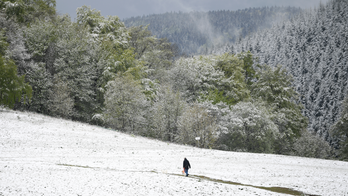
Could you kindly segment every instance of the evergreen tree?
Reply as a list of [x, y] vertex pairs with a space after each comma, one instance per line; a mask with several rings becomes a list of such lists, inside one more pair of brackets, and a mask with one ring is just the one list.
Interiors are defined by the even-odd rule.
[[340, 117], [331, 128], [330, 132], [334, 140], [339, 141], [335, 147], [338, 149], [339, 155], [338, 153], [339, 158], [346, 160], [348, 159], [348, 96], [347, 96], [342, 103]]
[[26, 100], [30, 100], [32, 96], [32, 90], [31, 86], [27, 83], [25, 81], [24, 75], [22, 76], [18, 76], [17, 73], [17, 67], [12, 60], [7, 60], [2, 57], [2, 55], [0, 55], [0, 105], [2, 105], [10, 107], [13, 108], [16, 101], [20, 101], [21, 99]]
[[32, 97], [32, 88], [29, 84], [25, 82], [25, 75], [18, 76], [18, 71], [16, 66], [13, 60], [4, 58], [3, 55], [5, 55], [9, 45], [6, 40], [6, 36], [4, 36], [4, 31], [0, 31], [0, 105], [2, 105], [13, 108], [16, 101], [18, 102], [22, 100], [25, 102], [28, 101], [30, 102]]
[[[61, 81], [69, 86], [70, 90], [69, 96], [74, 102], [74, 112], [70, 113], [69, 118], [85, 121], [89, 121], [94, 113], [100, 108], [100, 104], [97, 100], [97, 80], [98, 60], [94, 58], [95, 48], [87, 28], [83, 28], [71, 22], [68, 16], [58, 17], [58, 21], [38, 21], [32, 24], [30, 28], [26, 29], [25, 35], [26, 39], [26, 45], [29, 51], [32, 55], [32, 60], [41, 66], [32, 69], [31, 74], [40, 74], [40, 76], [30, 75], [35, 78], [51, 81], [46, 85], [34, 87], [34, 96], [36, 100], [45, 100], [51, 105], [56, 102], [49, 102], [51, 92], [47, 92], [47, 85], [55, 85], [53, 78], [60, 78]], [[42, 82], [29, 79], [38, 85], [42, 85]], [[45, 107], [53, 108], [57, 106], [46, 106]], [[45, 70], [41, 70], [44, 66]]]
[[44, 64], [42, 63], [33, 63], [29, 64], [30, 69], [27, 72], [26, 77], [27, 75], [27, 80], [32, 87], [33, 89], [33, 95], [31, 103], [24, 107], [25, 109], [30, 111], [37, 112], [49, 115], [50, 113], [49, 106], [50, 108], [52, 103], [51, 103], [48, 96], [52, 95], [52, 90], [53, 82], [51, 79], [51, 75], [47, 72]]
[[252, 96], [255, 100], [259, 99], [267, 103], [267, 105], [270, 109], [271, 113], [274, 115], [272, 119], [277, 126], [281, 135], [277, 149], [277, 153], [289, 153], [291, 150], [291, 145], [294, 141], [294, 139], [300, 137], [302, 131], [306, 130], [307, 124], [307, 120], [301, 113], [302, 106], [297, 102], [298, 98], [298, 94], [292, 86], [292, 77], [288, 75], [286, 71], [280, 66], [273, 69], [265, 64], [259, 71], [258, 76], [258, 80], [251, 86], [252, 90], [251, 92]]
[[105, 111], [103, 112], [106, 123], [110, 126], [114, 128], [122, 131], [142, 133], [141, 132], [142, 127], [146, 127], [145, 120], [145, 108], [147, 105], [147, 100], [145, 96], [142, 91], [142, 88], [138, 80], [134, 80], [132, 76], [128, 74], [122, 75], [118, 75], [113, 81], [109, 81], [106, 87], [107, 90], [105, 94]]
[[56, 4], [56, 0], [2, 0], [0, 3], [0, 9], [5, 11], [7, 18], [15, 18], [16, 21], [20, 23], [28, 24], [36, 20], [37, 19], [43, 19], [46, 17], [50, 18], [54, 18], [56, 14], [56, 10], [55, 8]]
[[174, 58], [178, 56], [178, 52], [176, 47], [172, 44], [167, 41], [167, 39], [159, 39], [152, 35], [150, 31], [145, 27], [140, 26], [138, 27], [133, 27], [129, 28], [131, 38], [129, 42], [131, 47], [134, 48], [135, 58], [139, 60], [147, 69], [147, 77], [153, 80], [166, 81], [167, 79], [166, 75], [166, 70], [170, 69], [172, 65]]

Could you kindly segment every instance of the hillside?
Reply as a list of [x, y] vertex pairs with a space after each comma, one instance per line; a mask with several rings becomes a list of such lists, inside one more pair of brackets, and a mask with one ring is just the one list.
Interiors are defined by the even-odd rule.
[[189, 13], [175, 12], [160, 14], [156, 14], [145, 16], [128, 18], [123, 21], [127, 27], [144, 25], [143, 26], [149, 25], [148, 28], [151, 32], [159, 38], [168, 38], [168, 40], [178, 45], [182, 52], [188, 54], [203, 54], [210, 53], [213, 45], [222, 45], [225, 43], [232, 43], [242, 38], [259, 30], [270, 27], [280, 21], [291, 18], [291, 17], [300, 13], [301, 9], [292, 7], [265, 7], [261, 8], [252, 8], [234, 11], [225, 10], [204, 12], [191, 12]]
[[[38, 114], [0, 109], [0, 195], [10, 196], [15, 195], [282, 195], [281, 192], [295, 195], [301, 192], [313, 195], [344, 195], [348, 193], [347, 185], [348, 177], [348, 163], [337, 161], [274, 155], [230, 152], [196, 148], [157, 141], [81, 123], [54, 118]], [[188, 172], [192, 175], [187, 178], [181, 175], [182, 161], [185, 156], [191, 161], [192, 169]]]
[[339, 118], [341, 110], [341, 103], [348, 93], [348, 87], [347, 82], [348, 74], [347, 65], [348, 59], [347, 55], [348, 49], [348, 1], [334, 0], [329, 2], [325, 5], [321, 4], [318, 9], [307, 11], [295, 17], [290, 21], [282, 23], [270, 29], [266, 29], [246, 38], [240, 42], [233, 45], [224, 47], [220, 52], [239, 52], [245, 50], [250, 50], [259, 60], [259, 64], [267, 64], [273, 66], [280, 64], [287, 68], [288, 72], [294, 76], [294, 85], [300, 94], [301, 101], [304, 106], [303, 113], [309, 118], [309, 131], [316, 133], [330, 141], [329, 130], [332, 124]]
[[[302, 12], [286, 22], [267, 20], [273, 17], [288, 18], [297, 8], [253, 8], [234, 12], [224, 11], [203, 13], [199, 12], [188, 13], [185, 23], [177, 22], [180, 28], [184, 27], [211, 36], [214, 47], [204, 44], [201, 52], [205, 55], [180, 56], [178, 48], [167, 40], [153, 36], [147, 28], [140, 26], [129, 28], [116, 16], [104, 17], [100, 11], [87, 6], [78, 7], [76, 20], [72, 21], [69, 15], [55, 15], [55, 3], [42, 7], [42, 1], [7, 1], [0, 5], [0, 105], [19, 111], [27, 111], [106, 127], [126, 133], [160, 140], [166, 142], [188, 145], [206, 149], [213, 149], [243, 152], [264, 153], [344, 160], [348, 160], [348, 133], [344, 126], [328, 134], [332, 123], [345, 121], [337, 121], [341, 111], [348, 111], [348, 98], [346, 110], [342, 110], [340, 104], [347, 92], [347, 9], [347, 2], [336, 0], [308, 12]], [[219, 35], [233, 33], [233, 25], [237, 25], [237, 40], [220, 39]], [[262, 22], [276, 23], [271, 29], [262, 29]], [[225, 41], [235, 43], [218, 48]], [[185, 33], [179, 35], [189, 41]], [[253, 31], [258, 29], [258, 33], [247, 33]], [[188, 34], [197, 38], [195, 33]], [[219, 23], [215, 29], [214, 23]]]

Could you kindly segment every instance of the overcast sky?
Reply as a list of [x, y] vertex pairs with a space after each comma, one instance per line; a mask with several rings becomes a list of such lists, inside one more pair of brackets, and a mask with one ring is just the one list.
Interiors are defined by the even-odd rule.
[[56, 0], [57, 6], [57, 10], [59, 14], [69, 14], [74, 20], [76, 16], [76, 8], [80, 7], [84, 5], [89, 6], [93, 9], [99, 10], [103, 16], [115, 15], [122, 19], [128, 18], [134, 16], [139, 16], [152, 14], [156, 14], [174, 11], [176, 12], [180, 11], [184, 12], [193, 11], [231, 10], [235, 10], [253, 7], [276, 6], [292, 6], [304, 8], [314, 8], [319, 6], [320, 2], [325, 3], [330, 0]]

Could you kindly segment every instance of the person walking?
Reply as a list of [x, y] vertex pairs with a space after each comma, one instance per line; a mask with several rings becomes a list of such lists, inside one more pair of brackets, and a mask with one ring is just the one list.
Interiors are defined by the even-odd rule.
[[186, 174], [186, 178], [189, 174], [188, 173], [188, 169], [192, 167], [191, 166], [189, 162], [186, 158], [184, 158], [183, 165], [184, 170]]

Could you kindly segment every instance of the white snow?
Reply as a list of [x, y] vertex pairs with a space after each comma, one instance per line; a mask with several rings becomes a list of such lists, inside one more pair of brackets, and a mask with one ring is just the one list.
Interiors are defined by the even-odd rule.
[[[125, 134], [115, 131], [86, 124], [49, 117], [37, 114], [0, 109], [0, 196], [15, 195], [105, 195], [281, 195], [283, 194], [249, 186], [236, 185], [209, 180], [208, 178], [229, 181], [249, 185], [265, 187], [280, 187], [289, 188], [309, 194], [318, 195], [348, 195], [348, 163], [339, 161], [264, 154], [240, 153], [196, 148], [159, 141]], [[184, 177], [181, 173], [184, 156], [190, 161], [192, 167], [189, 171], [192, 177]]]

